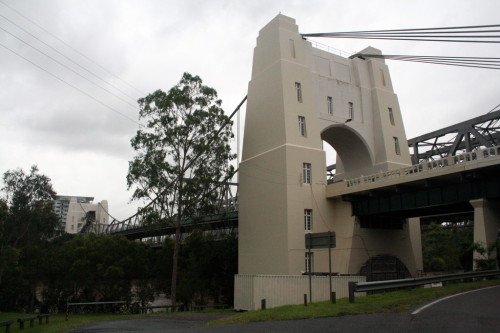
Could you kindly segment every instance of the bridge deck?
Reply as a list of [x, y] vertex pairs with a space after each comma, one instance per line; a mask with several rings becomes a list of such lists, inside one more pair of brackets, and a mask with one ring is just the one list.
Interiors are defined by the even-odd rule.
[[407, 167], [352, 179], [340, 181], [332, 184], [327, 185], [326, 194], [327, 198], [334, 198], [346, 195], [369, 191], [395, 188], [398, 186], [408, 185], [417, 186], [428, 186], [429, 181], [435, 180], [442, 182], [460, 180], [464, 173], [471, 172], [478, 169], [492, 167], [500, 165], [500, 145], [485, 149], [481, 149], [476, 151], [448, 157], [439, 160], [431, 161]]
[[449, 221], [453, 220], [453, 216], [472, 217], [473, 209], [469, 201], [476, 199], [500, 199], [500, 145], [491, 148], [479, 150], [430, 162], [341, 182], [328, 185], [327, 192], [328, 198], [341, 198], [352, 203], [352, 214], [359, 217], [362, 226], [374, 228], [400, 228], [403, 219], [411, 217], [420, 217], [425, 219]]

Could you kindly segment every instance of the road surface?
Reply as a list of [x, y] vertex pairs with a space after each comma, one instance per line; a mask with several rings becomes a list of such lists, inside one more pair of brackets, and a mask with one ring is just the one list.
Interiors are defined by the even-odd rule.
[[481, 332], [490, 333], [500, 332], [500, 286], [496, 286], [447, 297], [404, 313], [386, 313], [366, 315], [334, 317], [303, 320], [250, 323], [210, 327], [202, 327], [205, 322], [231, 314], [219, 313], [196, 314], [182, 313], [169, 316], [148, 317], [133, 319], [117, 320], [94, 323], [73, 331], [73, 333], [147, 332], [152, 333], [168, 332], [207, 333], [219, 332], [223, 333], [244, 332], [270, 332], [277, 333], [306, 332], [310, 333], [319, 332], [379, 332], [444, 333], [448, 332], [459, 333]]

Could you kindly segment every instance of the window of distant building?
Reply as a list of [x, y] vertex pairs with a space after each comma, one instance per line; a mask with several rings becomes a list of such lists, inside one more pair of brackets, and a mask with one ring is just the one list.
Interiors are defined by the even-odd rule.
[[348, 119], [352, 120], [353, 118], [354, 120], [354, 109], [353, 102], [349, 102], [348, 105]]

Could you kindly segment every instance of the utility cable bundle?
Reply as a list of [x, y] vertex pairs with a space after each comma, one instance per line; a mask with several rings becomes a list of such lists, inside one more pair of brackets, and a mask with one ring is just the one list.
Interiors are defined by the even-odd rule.
[[302, 34], [303, 37], [317, 37], [340, 38], [365, 39], [405, 40], [408, 41], [426, 41], [449, 42], [482, 43], [500, 43], [500, 24], [495, 25], [467, 26], [435, 28], [403, 29], [363, 31], [340, 32], [320, 33], [314, 33]]
[[379, 58], [384, 59], [405, 61], [436, 64], [456, 66], [492, 69], [500, 69], [500, 58], [484, 57], [461, 57], [439, 56], [424, 56], [402, 55], [391, 55], [369, 54], [361, 54], [359, 53], [349, 57], [352, 58], [358, 57], [363, 58]]

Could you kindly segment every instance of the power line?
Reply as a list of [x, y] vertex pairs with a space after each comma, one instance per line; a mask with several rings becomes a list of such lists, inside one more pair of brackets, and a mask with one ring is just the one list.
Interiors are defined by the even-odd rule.
[[500, 58], [492, 57], [461, 57], [439, 56], [425, 56], [403, 55], [391, 55], [369, 54], [358, 53], [350, 57], [352, 58], [356, 57], [365, 58], [373, 58], [404, 61], [425, 63], [445, 65], [476, 68], [493, 69], [500, 70]]
[[464, 26], [450, 27], [428, 28], [424, 28], [402, 29], [382, 30], [362, 31], [340, 32], [341, 33], [373, 33], [378, 32], [395, 32], [416, 31], [445, 30], [466, 29], [480, 29], [485, 28], [500, 27], [500, 25], [479, 25], [475, 26]]
[[[117, 87], [111, 83], [102, 78], [98, 75], [90, 70], [84, 67], [52, 46], [46, 43], [42, 40], [22, 27], [17, 24], [8, 18], [1, 14], [0, 16], [21, 30], [49, 48], [63, 57], [72, 63], [90, 74], [118, 91], [131, 100], [136, 102], [136, 98], [132, 97], [122, 90]], [[19, 39], [21, 37], [15, 37]]]
[[58, 64], [84, 79], [90, 83], [98, 87], [119, 99], [120, 100], [136, 109], [137, 109], [137, 105], [135, 105], [122, 98], [111, 91], [100, 85], [92, 81], [88, 78], [79, 73], [70, 67], [64, 64], [58, 60], [54, 58], [25, 41], [5, 29], [1, 27], [0, 26], [0, 30], [2, 30], [33, 49], [44, 55]]
[[0, 46], [15, 54], [36, 67], [42, 70], [53, 77], [69, 86], [78, 91], [84, 95], [90, 98], [114, 112], [131, 121], [137, 124], [142, 127], [143, 125], [133, 119], [101, 101], [88, 93], [70, 83], [56, 75], [52, 73], [48, 70], [40, 66], [27, 58], [5, 45], [0, 42]]
[[466, 26], [454, 27], [432, 28], [406, 29], [379, 30], [367, 31], [334, 32], [324, 33], [314, 33], [302, 34], [303, 37], [317, 37], [340, 38], [363, 39], [401, 40], [410, 41], [456, 42], [469, 43], [500, 43], [500, 35], [492, 35], [492, 33], [498, 33], [500, 30], [488, 28], [499, 28], [500, 25], [482, 25], [478, 26]]
[[25, 19], [63, 44], [71, 50], [95, 65], [107, 73], [120, 81], [145, 96], [145, 93], [130, 83], [122, 79], [89, 57], [79, 51], [75, 48], [70, 45], [63, 40], [52, 33], [23, 14], [14, 8], [5, 3], [4, 1], [0, 0], [0, 3], [9, 8], [9, 9]]

